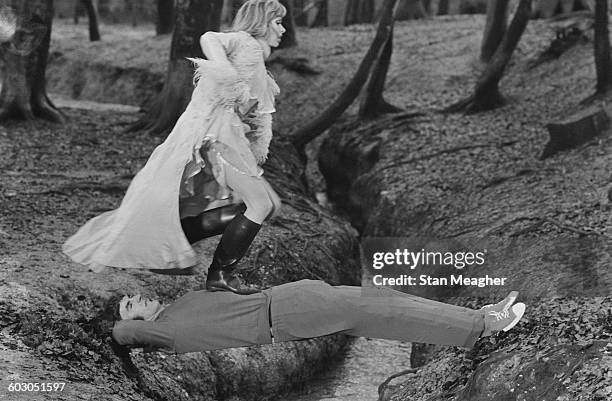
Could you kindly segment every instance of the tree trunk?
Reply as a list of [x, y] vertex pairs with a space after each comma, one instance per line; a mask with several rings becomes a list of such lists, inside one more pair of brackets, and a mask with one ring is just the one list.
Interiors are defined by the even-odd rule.
[[221, 24], [226, 23], [228, 24], [232, 22], [233, 17], [234, 13], [233, 4], [233, 0], [224, 0], [223, 5], [221, 17]]
[[392, 24], [390, 34], [381, 54], [374, 67], [367, 86], [359, 111], [359, 118], [364, 119], [373, 119], [384, 113], [393, 113], [401, 111], [401, 109], [388, 103], [383, 96], [386, 78], [393, 50], [393, 26]]
[[501, 41], [507, 29], [508, 9], [509, 0], [489, 0], [487, 3], [486, 21], [481, 48], [480, 60], [486, 63], [490, 61]]
[[373, 0], [348, 0], [348, 3], [346, 9], [345, 25], [360, 23], [369, 23], [373, 21], [374, 17], [374, 4]]
[[286, 15], [283, 19], [283, 24], [286, 29], [286, 31], [282, 38], [280, 43], [279, 48], [286, 48], [296, 46], [297, 42], [295, 24], [293, 8], [293, 0], [281, 0], [280, 2], [284, 5], [287, 11]]
[[597, 80], [596, 90], [598, 94], [605, 93], [610, 89], [612, 82], [612, 73], [608, 24], [608, 4], [607, 0], [595, 0], [594, 48], [594, 52]]
[[172, 33], [174, 14], [173, 16], [174, 8], [174, 0], [157, 0], [157, 7], [156, 30], [156, 34], [159, 35], [169, 34]]
[[291, 141], [298, 150], [302, 151], [305, 145], [329, 128], [337, 119], [352, 103], [359, 93], [367, 79], [374, 62], [380, 58], [381, 51], [388, 39], [391, 33], [395, 6], [398, 0], [385, 0], [382, 10], [380, 19], [375, 37], [370, 46], [367, 52], [351, 80], [337, 99], [325, 110], [317, 117], [310, 122], [295, 130], [291, 135]]
[[449, 0], [440, 0], [438, 4], [438, 9], [437, 14], [440, 15], [447, 15], [449, 12]]
[[81, 10], [81, 2], [80, 0], [76, 0], [74, 1], [73, 14], [73, 21], [75, 25], [79, 23], [79, 18]]
[[315, 12], [309, 14], [314, 17], [311, 21], [309, 16], [309, 21], [308, 27], [323, 26], [328, 26], [328, 1], [320, 0], [314, 8]]
[[360, 119], [372, 119], [377, 117], [381, 114], [388, 113], [393, 113], [401, 111], [401, 109], [389, 103], [384, 99], [383, 94], [387, 75], [393, 51], [393, 34], [395, 18], [397, 16], [401, 0], [394, 5], [392, 21], [390, 28], [390, 33], [381, 54], [373, 68], [361, 103], [358, 115]]
[[531, 12], [531, 0], [520, 0], [518, 7], [507, 31], [489, 63], [477, 81], [474, 92], [471, 96], [452, 105], [445, 110], [448, 112], [453, 112], [464, 111], [468, 113], [475, 113], [480, 111], [491, 110], [504, 104], [504, 99], [499, 90], [499, 83], [504, 73], [506, 67], [527, 25]]
[[89, 32], [90, 41], [98, 41], [101, 39], [99, 30], [98, 15], [96, 7], [93, 2], [93, 0], [81, 0], [88, 14]]
[[141, 21], [140, 16], [144, 14], [145, 4], [145, 0], [130, 0], [125, 2], [125, 7], [124, 11], [128, 16], [131, 22], [131, 25], [134, 27], [138, 26], [139, 22]]
[[550, 137], [543, 150], [540, 159], [544, 159], [564, 150], [575, 148], [588, 142], [600, 135], [604, 135], [609, 130], [611, 123], [609, 115], [611, 109], [600, 104], [596, 104], [586, 108], [583, 108], [569, 116], [564, 116], [563, 120], [554, 121], [546, 125]]
[[63, 122], [63, 116], [51, 102], [47, 96], [45, 74], [49, 50], [53, 12], [52, 0], [12, 0], [11, 5], [19, 17], [16, 21], [15, 32], [8, 40], [0, 45], [0, 58], [4, 65], [0, 94], [0, 120], [11, 118], [24, 118], [29, 120], [37, 118], [41, 118], [56, 122]]
[[432, 7], [431, 0], [419, 0], [419, 6], [421, 10], [423, 17], [430, 17], [432, 14]]
[[150, 134], [155, 135], [169, 132], [185, 109], [190, 99], [193, 88], [193, 68], [185, 57], [204, 57], [199, 42], [200, 37], [207, 31], [218, 31], [220, 27], [220, 22], [223, 0], [175, 0], [175, 9], [174, 32], [172, 38], [170, 57], [165, 84], [160, 94], [152, 103], [147, 112], [141, 119], [131, 126], [129, 130], [136, 130], [145, 129]]

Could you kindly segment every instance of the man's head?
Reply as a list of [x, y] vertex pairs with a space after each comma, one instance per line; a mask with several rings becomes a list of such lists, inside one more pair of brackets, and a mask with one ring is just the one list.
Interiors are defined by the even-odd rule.
[[120, 300], [118, 309], [120, 318], [123, 320], [149, 320], [162, 308], [161, 304], [156, 300], [151, 300], [144, 298], [139, 294], [131, 297], [125, 296]]

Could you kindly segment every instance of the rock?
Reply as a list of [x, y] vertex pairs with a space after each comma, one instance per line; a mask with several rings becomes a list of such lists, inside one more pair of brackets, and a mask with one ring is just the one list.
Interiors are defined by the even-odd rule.
[[[612, 368], [612, 358], [608, 341], [596, 341], [587, 345], [558, 344], [537, 349], [523, 349], [517, 346], [514, 350], [495, 352], [483, 361], [467, 380], [462, 379], [459, 371], [466, 369], [460, 358], [441, 353], [437, 357], [437, 364], [428, 366], [399, 385], [394, 386], [387, 391], [385, 401], [442, 401], [451, 399], [455, 401], [498, 401], [503, 400], [546, 401], [550, 400], [567, 401], [580, 399], [597, 400], [607, 400], [609, 382], [605, 378], [608, 370]], [[599, 381], [597, 388], [588, 398], [578, 398], [586, 381], [590, 383]], [[445, 384], [437, 388], [432, 388], [428, 378], [439, 374]]]
[[[568, 384], [579, 380], [575, 373], [585, 365], [594, 364], [599, 364], [603, 370], [612, 368], [612, 358], [606, 350], [607, 342], [599, 341], [588, 346], [570, 345], [560, 345], [544, 352], [526, 353], [520, 351], [504, 352], [496, 352], [480, 365], [470, 378], [464, 389], [457, 394], [455, 401], [478, 401], [517, 400], [534, 401], [572, 399], [575, 395], [568, 390]], [[433, 397], [428, 401], [441, 401], [447, 398]]]
[[331, 336], [322, 338], [298, 342], [214, 351], [203, 353], [193, 353], [181, 355], [170, 355], [155, 353], [148, 355], [137, 353], [134, 358], [136, 364], [143, 373], [143, 382], [139, 387], [148, 389], [148, 395], [155, 399], [161, 399], [170, 396], [177, 400], [202, 400], [238, 398], [242, 401], [255, 401], [274, 398], [276, 394], [295, 384], [304, 382], [325, 368], [330, 358], [342, 351], [347, 343], [343, 336]]

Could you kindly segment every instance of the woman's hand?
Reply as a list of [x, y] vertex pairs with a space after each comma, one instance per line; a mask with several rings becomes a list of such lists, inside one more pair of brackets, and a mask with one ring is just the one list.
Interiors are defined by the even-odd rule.
[[248, 125], [252, 131], [257, 129], [257, 126], [255, 122], [257, 117], [256, 113], [258, 102], [254, 101], [247, 110], [243, 112], [238, 104], [235, 105], [234, 110], [242, 122]]

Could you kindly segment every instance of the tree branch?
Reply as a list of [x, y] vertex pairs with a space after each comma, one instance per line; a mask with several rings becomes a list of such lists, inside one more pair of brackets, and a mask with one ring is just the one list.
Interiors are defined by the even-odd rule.
[[393, 13], [397, 0], [385, 0], [383, 7], [381, 19], [378, 25], [376, 35], [354, 76], [339, 97], [324, 111], [316, 118], [295, 130], [290, 136], [290, 140], [298, 150], [303, 150], [305, 145], [329, 128], [338, 118], [353, 102], [358, 95], [368, 77], [374, 62], [380, 57], [380, 53], [391, 32], [391, 27], [393, 19]]

